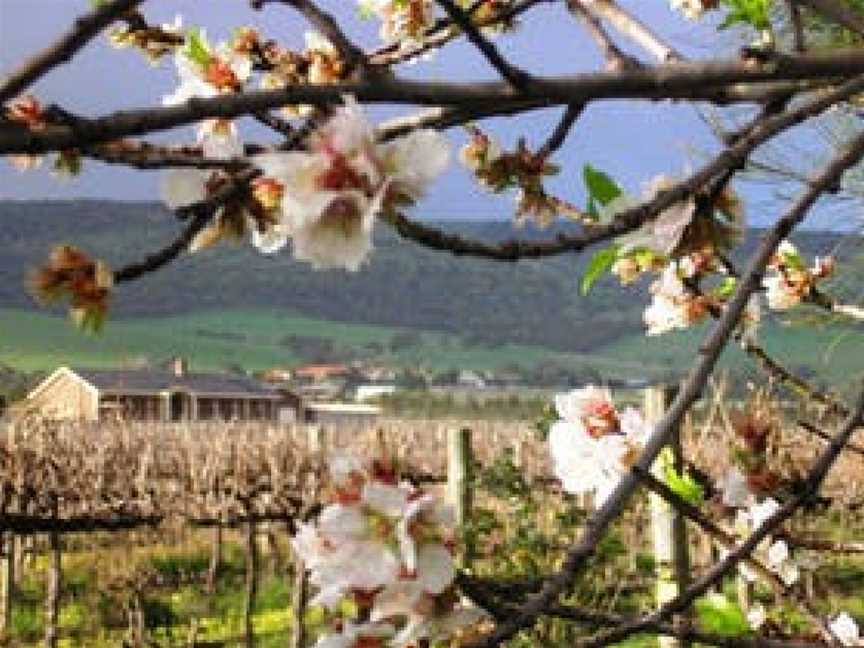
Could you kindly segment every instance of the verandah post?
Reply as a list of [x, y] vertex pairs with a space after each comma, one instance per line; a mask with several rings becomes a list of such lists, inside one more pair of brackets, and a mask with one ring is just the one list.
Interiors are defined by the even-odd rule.
[[461, 538], [463, 539], [464, 553], [461, 559], [464, 566], [469, 565], [473, 554], [473, 549], [465, 536], [465, 525], [470, 516], [472, 503], [472, 495], [470, 486], [472, 455], [472, 430], [464, 426], [463, 428], [449, 429], [447, 433], [447, 501], [453, 508], [456, 520], [456, 525]]

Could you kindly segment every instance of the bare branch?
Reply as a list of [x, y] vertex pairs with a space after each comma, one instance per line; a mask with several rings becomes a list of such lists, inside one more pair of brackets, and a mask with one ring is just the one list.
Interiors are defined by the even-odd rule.
[[459, 26], [469, 40], [483, 55], [487, 60], [511, 86], [524, 91], [532, 81], [532, 77], [524, 71], [508, 62], [491, 42], [481, 34], [480, 30], [474, 25], [470, 17], [458, 6], [451, 0], [436, 0], [455, 24]]
[[684, 57], [637, 19], [619, 6], [612, 0], [583, 0], [583, 4], [587, 9], [608, 22], [623, 35], [644, 49], [662, 63], [684, 60]]
[[112, 0], [99, 6], [89, 13], [76, 19], [71, 29], [53, 44], [27, 61], [16, 71], [7, 76], [0, 84], [0, 104], [12, 99], [56, 66], [69, 61], [73, 56], [103, 29], [132, 9], [141, 4], [145, 0]]
[[546, 105], [575, 104], [602, 99], [697, 99], [717, 102], [768, 101], [805, 89], [808, 83], [844, 75], [864, 73], [864, 51], [852, 50], [791, 56], [762, 65], [745, 62], [679, 63], [621, 71], [580, 74], [559, 78], [534, 78], [529, 86], [517, 94], [508, 83], [494, 82], [470, 83], [428, 83], [399, 79], [377, 78], [373, 81], [318, 85], [291, 85], [281, 89], [230, 94], [209, 98], [193, 98], [183, 105], [118, 112], [67, 126], [49, 126], [39, 131], [11, 128], [0, 129], [0, 154], [19, 153], [38, 153], [82, 146], [174, 127], [214, 117], [231, 118], [285, 105], [302, 103], [322, 105], [339, 103], [344, 95], [349, 94], [364, 102], [401, 103], [474, 107], [491, 104], [507, 105], [542, 100]]
[[559, 149], [564, 143], [572, 127], [579, 117], [584, 109], [584, 104], [570, 104], [566, 109], [561, 119], [553, 132], [536, 154], [540, 157], [547, 157]]
[[609, 36], [596, 16], [585, 8], [582, 0], [568, 0], [567, 5], [569, 11], [580, 19], [588, 33], [595, 42], [602, 53], [606, 63], [606, 70], [620, 70], [639, 65], [638, 61], [623, 53]]

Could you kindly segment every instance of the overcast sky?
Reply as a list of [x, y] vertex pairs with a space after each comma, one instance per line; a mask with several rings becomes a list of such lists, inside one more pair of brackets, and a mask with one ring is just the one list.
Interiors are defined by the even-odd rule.
[[[678, 174], [700, 162], [700, 152], [716, 150], [716, 142], [692, 108], [682, 105], [623, 102], [593, 104], [580, 120], [558, 160], [565, 169], [551, 186], [564, 196], [581, 202], [581, 168], [586, 161], [606, 170], [628, 188], [637, 192], [641, 183], [659, 173]], [[91, 116], [118, 109], [155, 105], [176, 85], [173, 63], [168, 57], [155, 69], [133, 50], [116, 51], [107, 46], [104, 38], [97, 38], [67, 66], [56, 69], [31, 89], [45, 102], [57, 102], [78, 113]], [[536, 72], [548, 74], [597, 69], [598, 60], [594, 48], [586, 46], [581, 28], [559, 5], [535, 8], [520, 31], [497, 42], [516, 63]], [[0, 197], [17, 199], [85, 197], [130, 200], [157, 199], [158, 172], [133, 171], [86, 161], [84, 173], [74, 179], [58, 180], [45, 171], [19, 173], [6, 164], [0, 164]], [[179, 12], [187, 25], [204, 25], [213, 41], [229, 36], [231, 27], [249, 23], [287, 45], [301, 48], [305, 22], [283, 6], [271, 6], [259, 13], [249, 11], [246, 0], [152, 0], [143, 6], [150, 22], [168, 22]], [[59, 35], [77, 15], [87, 10], [89, 0], [1, 0], [0, 5], [0, 74], [14, 68], [22, 59]], [[487, 196], [476, 190], [465, 172], [455, 163], [417, 210], [420, 215], [435, 218], [473, 218], [510, 217], [513, 206], [508, 198]], [[713, 29], [687, 22], [671, 11], [664, 0], [622, 1], [689, 56], [708, 56], [705, 44], [717, 39]], [[399, 74], [451, 80], [476, 80], [494, 77], [485, 61], [469, 46], [462, 44], [447, 48], [430, 61], [400, 68]], [[490, 128], [507, 146], [524, 134], [535, 146], [542, 142], [561, 113], [559, 109], [530, 113], [528, 117], [492, 120]], [[378, 45], [376, 20], [360, 21], [353, 0], [321, 0], [320, 5], [338, 16], [347, 30], [362, 46]], [[267, 136], [254, 125], [241, 123], [241, 132], [252, 140]], [[166, 135], [174, 141], [192, 140], [192, 128], [183, 128]], [[407, 110], [401, 107], [375, 109], [376, 118]], [[731, 53], [736, 43], [733, 35], [723, 35], [722, 40]], [[454, 147], [465, 140], [460, 131], [450, 131]], [[762, 200], [769, 194], [762, 188], [756, 194]]]

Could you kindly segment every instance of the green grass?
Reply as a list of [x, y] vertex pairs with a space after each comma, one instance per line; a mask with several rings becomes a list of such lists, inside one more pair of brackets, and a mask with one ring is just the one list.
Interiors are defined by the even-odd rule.
[[662, 367], [652, 367], [641, 358], [613, 357], [563, 353], [533, 346], [505, 345], [493, 348], [466, 345], [459, 337], [437, 332], [421, 332], [419, 345], [396, 351], [389, 350], [389, 341], [406, 329], [335, 322], [266, 311], [229, 311], [145, 319], [110, 320], [100, 335], [80, 333], [62, 316], [14, 309], [0, 309], [0, 362], [22, 370], [50, 370], [61, 364], [99, 368], [137, 365], [147, 361], [156, 362], [178, 354], [186, 356], [197, 370], [217, 370], [236, 365], [251, 370], [304, 361], [283, 340], [292, 335], [327, 339], [347, 354], [375, 343], [384, 348], [367, 354], [373, 360], [398, 366], [413, 367], [421, 365], [437, 370], [456, 368], [492, 369], [516, 365], [528, 368], [551, 363], [583, 368], [589, 365], [607, 377], [629, 377], [662, 371]]
[[[862, 329], [816, 326], [805, 323], [789, 325], [770, 323], [762, 327], [759, 334], [759, 342], [769, 354], [791, 370], [818, 376], [818, 380], [832, 384], [848, 384], [851, 378], [861, 373], [864, 356]], [[665, 367], [670, 371], [687, 369], [698, 354], [699, 347], [708, 331], [708, 326], [673, 332], [653, 337], [629, 336], [597, 350], [606, 359], [641, 359], [649, 365]], [[754, 365], [742, 350], [731, 344], [721, 356], [719, 367], [739, 370], [748, 369], [752, 374]]]

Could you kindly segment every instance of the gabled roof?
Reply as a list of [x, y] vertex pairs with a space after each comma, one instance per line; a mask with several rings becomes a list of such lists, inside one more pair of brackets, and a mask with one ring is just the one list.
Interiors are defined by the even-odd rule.
[[119, 370], [68, 369], [64, 367], [53, 373], [31, 393], [31, 397], [53, 379], [56, 374], [61, 371], [71, 373], [103, 393], [159, 394], [168, 391], [185, 391], [198, 394], [234, 396], [250, 396], [279, 399], [281, 395], [257, 380], [243, 376], [228, 374], [191, 372], [178, 376], [172, 371], [157, 369]]

